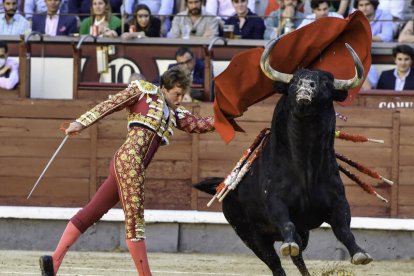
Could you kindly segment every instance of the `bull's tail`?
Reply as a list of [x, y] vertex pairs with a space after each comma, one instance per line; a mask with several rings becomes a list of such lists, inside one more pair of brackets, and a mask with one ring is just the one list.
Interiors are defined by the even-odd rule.
[[214, 195], [216, 194], [216, 189], [218, 185], [222, 182], [223, 182], [224, 178], [216, 177], [210, 177], [212, 178], [208, 178], [198, 183], [193, 185], [193, 187], [199, 190], [209, 194]]

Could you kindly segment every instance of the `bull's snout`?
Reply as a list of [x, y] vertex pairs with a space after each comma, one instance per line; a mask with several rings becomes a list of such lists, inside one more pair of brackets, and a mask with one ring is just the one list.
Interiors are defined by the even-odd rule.
[[311, 104], [311, 101], [307, 99], [297, 99], [297, 101], [298, 105], [303, 106], [307, 106]]
[[311, 103], [312, 99], [312, 91], [310, 91], [303, 89], [301, 89], [297, 92], [296, 97], [296, 102], [301, 105], [309, 105]]

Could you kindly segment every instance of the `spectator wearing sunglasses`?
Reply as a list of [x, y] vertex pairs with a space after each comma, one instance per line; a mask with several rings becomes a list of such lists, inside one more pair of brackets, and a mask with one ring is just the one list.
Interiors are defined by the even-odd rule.
[[134, 14], [135, 15], [131, 21], [129, 25], [125, 26], [126, 33], [125, 31], [122, 35], [122, 39], [131, 39], [145, 37], [160, 37], [161, 21], [157, 18], [152, 16], [151, 12], [148, 6], [144, 4], [138, 4], [135, 9]]
[[259, 17], [249, 9], [247, 4], [247, 0], [232, 0], [233, 6], [236, 12], [233, 16], [225, 20], [225, 25], [234, 25], [234, 30], [233, 32], [234, 38], [249, 39], [263, 39], [265, 28], [263, 19]]
[[176, 63], [174, 64], [170, 64], [168, 68], [170, 68], [177, 65], [191, 73], [192, 79], [192, 83], [195, 84], [203, 85], [204, 83], [204, 64], [203, 60], [199, 59], [197, 59], [191, 49], [183, 46], [178, 48], [175, 54]]
[[168, 37], [174, 38], [178, 38], [201, 37], [210, 38], [218, 35], [219, 18], [212, 14], [205, 12], [202, 8], [202, 0], [185, 0], [186, 10], [175, 15], [172, 23], [172, 27], [169, 33], [168, 32]]

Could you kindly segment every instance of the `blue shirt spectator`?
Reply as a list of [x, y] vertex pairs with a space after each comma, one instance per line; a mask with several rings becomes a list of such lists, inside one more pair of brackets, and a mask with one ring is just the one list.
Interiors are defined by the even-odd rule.
[[17, 0], [7, 0], [3, 2], [5, 13], [0, 15], [0, 35], [20, 35], [30, 31], [30, 25], [28, 21], [21, 15], [16, 13], [17, 9]]
[[[375, 13], [375, 17], [373, 21], [370, 21], [371, 29], [373, 37], [373, 41], [385, 42], [389, 42], [393, 41], [394, 33], [393, 19], [392, 15], [384, 11], [377, 9]], [[375, 37], [381, 38], [379, 39], [381, 40], [376, 39]]]
[[372, 38], [373, 42], [389, 42], [393, 41], [394, 35], [394, 28], [393, 19], [392, 15], [387, 12], [377, 8], [379, 4], [379, 0], [354, 0], [354, 8], [359, 10], [364, 13], [364, 14], [370, 22], [372, 34]]

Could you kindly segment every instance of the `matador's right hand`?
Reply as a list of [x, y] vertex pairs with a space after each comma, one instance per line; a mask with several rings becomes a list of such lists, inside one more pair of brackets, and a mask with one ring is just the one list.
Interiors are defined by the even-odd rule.
[[66, 135], [75, 134], [80, 132], [84, 128], [83, 125], [78, 122], [74, 121], [76, 122], [71, 122], [68, 127], [68, 128], [65, 129], [65, 131]]

